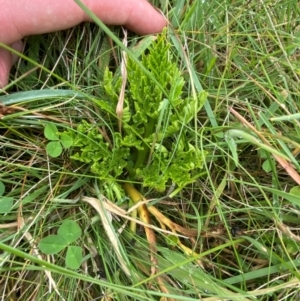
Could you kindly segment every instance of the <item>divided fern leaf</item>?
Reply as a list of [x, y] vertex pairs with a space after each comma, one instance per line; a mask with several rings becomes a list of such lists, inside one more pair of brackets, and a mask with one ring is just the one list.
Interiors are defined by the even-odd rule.
[[168, 184], [175, 183], [180, 188], [194, 181], [203, 165], [205, 158], [205, 153], [199, 151], [197, 147], [187, 140], [186, 133], [187, 125], [196, 115], [206, 100], [207, 94], [204, 90], [197, 98], [183, 97], [183, 90], [185, 83], [181, 72], [173, 58], [165, 31], [152, 44], [146, 52], [142, 54], [141, 63], [157, 81], [159, 85], [133, 60], [129, 58], [127, 67], [128, 71], [128, 82], [125, 94], [122, 124], [122, 133], [119, 133], [118, 122], [115, 111], [122, 80], [116, 77], [107, 69], [104, 75], [104, 89], [108, 99], [95, 101], [108, 117], [105, 121], [109, 125], [110, 137], [104, 136], [99, 127], [84, 121], [74, 130], [69, 134], [73, 140], [74, 153], [71, 158], [89, 164], [92, 172], [104, 180], [108, 179], [117, 181], [118, 177], [126, 175], [132, 180], [138, 180], [146, 187], [150, 187], [163, 192]]

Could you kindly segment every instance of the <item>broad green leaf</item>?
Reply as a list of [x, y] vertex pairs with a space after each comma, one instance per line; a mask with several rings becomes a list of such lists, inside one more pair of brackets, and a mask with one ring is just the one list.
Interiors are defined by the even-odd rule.
[[290, 189], [290, 194], [298, 196], [300, 196], [300, 186], [295, 186]]
[[285, 245], [286, 249], [289, 254], [297, 254], [299, 250], [299, 248], [298, 243], [293, 240], [289, 239], [288, 239], [286, 240], [285, 241]]
[[11, 197], [0, 196], [0, 214], [2, 214], [9, 213], [11, 210], [13, 206], [13, 198]]
[[4, 194], [5, 190], [5, 184], [4, 186], [3, 182], [0, 181], [0, 197]]
[[272, 167], [269, 160], [265, 160], [262, 165], [263, 170], [267, 173], [271, 172], [272, 171]]
[[47, 144], [46, 149], [48, 155], [54, 158], [60, 156], [62, 152], [62, 146], [60, 142], [58, 141], [52, 141]]
[[60, 136], [60, 141], [64, 148], [70, 148], [73, 144], [73, 140], [71, 136], [67, 134], [63, 133], [61, 133]]
[[271, 153], [279, 156], [289, 161], [291, 160], [286, 156], [286, 155], [274, 148], [264, 143], [254, 136], [255, 135], [250, 134], [243, 130], [237, 129], [232, 129], [227, 132], [231, 137], [235, 137], [239, 139], [241, 138], [248, 142], [249, 142]]
[[287, 200], [288, 201], [298, 206], [300, 206], [300, 194], [295, 194], [291, 192], [286, 192], [279, 190], [275, 189], [265, 186], [264, 185], [263, 190], [268, 191]]
[[257, 249], [259, 253], [262, 258], [265, 258], [269, 260], [274, 264], [278, 263], [278, 258], [275, 256], [271, 256], [272, 251], [271, 251], [269, 247], [261, 243], [261, 242], [254, 238], [247, 236], [242, 237], [249, 241], [252, 245], [253, 246]]
[[166, 239], [167, 244], [173, 246], [177, 246], [179, 241], [179, 240], [178, 236], [174, 235], [168, 235], [165, 237]]
[[36, 189], [30, 194], [29, 194], [22, 200], [22, 204], [23, 206], [27, 204], [33, 202], [31, 201], [37, 200], [40, 196], [44, 194], [47, 189], [48, 191], [49, 187], [46, 185], [45, 185], [41, 187], [37, 189]]
[[235, 140], [231, 137], [227, 135], [226, 134], [225, 139], [231, 152], [233, 160], [236, 166], [237, 166], [239, 162], [238, 157], [237, 150], [237, 146]]
[[252, 271], [245, 273], [240, 274], [242, 275], [235, 276], [225, 279], [224, 280], [225, 283], [233, 284], [240, 283], [245, 283], [245, 281], [261, 279], [261, 278], [270, 277], [271, 274], [278, 273], [282, 273], [287, 270], [289, 270], [295, 267], [300, 267], [300, 259], [298, 259], [291, 261], [287, 261], [280, 265], [278, 264], [264, 268], [255, 269]]
[[51, 123], [49, 123], [45, 126], [44, 133], [45, 137], [50, 140], [59, 140], [58, 131], [58, 130], [55, 124]]
[[82, 262], [82, 248], [77, 246], [68, 246], [66, 257], [66, 266], [71, 269], [78, 269], [80, 266]]
[[45, 101], [45, 99], [49, 99], [58, 98], [56, 99], [75, 98], [86, 99], [86, 94], [74, 90], [56, 89], [47, 89], [39, 90], [41, 89], [37, 90], [32, 90], [28, 91], [11, 93], [7, 95], [1, 96], [1, 102], [5, 105], [10, 105], [18, 103], [24, 103], [36, 101], [40, 100]]
[[168, 274], [175, 278], [180, 282], [191, 286], [196, 287], [201, 290], [205, 290], [207, 292], [216, 294], [220, 298], [217, 300], [234, 300], [236, 301], [241, 300], [239, 295], [230, 291], [222, 285], [219, 285], [217, 281], [207, 273], [206, 273], [200, 268], [195, 264], [191, 262], [187, 262], [187, 257], [179, 252], [175, 251], [165, 248], [158, 248], [162, 255], [160, 259], [159, 263], [161, 270], [166, 270]]
[[65, 220], [59, 228], [58, 230], [58, 234], [64, 238], [66, 244], [69, 244], [75, 241], [79, 238], [80, 238], [82, 232], [80, 227], [79, 226], [75, 221], [71, 220]]
[[59, 235], [49, 235], [49, 236], [42, 238], [39, 244], [39, 248], [43, 253], [48, 255], [60, 253], [59, 252], [62, 250], [67, 246], [65, 239], [65, 238]]

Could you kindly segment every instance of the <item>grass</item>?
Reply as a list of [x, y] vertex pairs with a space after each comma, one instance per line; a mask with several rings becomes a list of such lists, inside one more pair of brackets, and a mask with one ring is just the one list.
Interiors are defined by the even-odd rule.
[[[196, 237], [181, 238], [182, 244], [195, 252], [189, 256], [183, 252], [175, 235], [166, 237], [159, 224], [152, 218], [157, 242], [157, 274], [152, 274], [148, 243], [143, 226], [137, 225], [136, 232], [132, 232], [125, 214], [130, 204], [124, 191], [104, 181], [99, 181], [86, 165], [72, 161], [68, 150], [57, 158], [48, 157], [45, 149], [48, 142], [43, 133], [46, 124], [54, 123], [61, 132], [75, 126], [83, 119], [91, 123], [108, 122], [94, 100], [103, 98], [103, 73], [108, 65], [113, 72], [120, 72], [121, 50], [110, 38], [117, 37], [122, 41], [122, 30], [114, 27], [108, 36], [96, 24], [85, 24], [64, 32], [27, 38], [25, 55], [11, 73], [11, 83], [0, 96], [2, 102], [0, 126], [0, 180], [6, 188], [0, 197], [2, 212], [8, 204], [14, 204], [7, 213], [0, 213], [0, 280], [0, 295], [3, 300], [267, 300], [299, 300], [299, 286], [299, 210], [300, 206], [299, 173], [300, 128], [297, 116], [300, 107], [299, 88], [299, 6], [296, 0], [282, 1], [186, 1], [174, 0], [170, 1], [153, 1], [168, 17], [174, 29], [169, 28], [168, 37], [173, 55], [185, 78], [184, 96], [188, 97], [205, 89], [210, 95], [202, 110], [188, 126], [186, 135], [203, 153], [207, 152], [203, 175], [170, 198], [166, 192], [158, 193], [152, 189], [143, 188], [142, 183], [133, 183], [138, 190], [167, 217], [184, 228], [197, 228], [199, 233]], [[65, 249], [56, 255], [45, 255], [38, 248], [39, 240], [55, 233], [64, 220], [73, 220], [81, 227], [82, 235], [74, 244], [82, 248], [83, 261], [78, 270], [65, 268]], [[130, 34], [128, 44], [132, 50], [142, 38]], [[94, 204], [94, 199], [112, 201], [105, 207]], [[130, 277], [122, 266], [130, 269]]]

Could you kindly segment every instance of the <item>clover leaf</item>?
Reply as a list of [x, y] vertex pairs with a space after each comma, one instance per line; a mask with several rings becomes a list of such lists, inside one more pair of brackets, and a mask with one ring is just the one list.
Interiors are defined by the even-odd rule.
[[60, 156], [64, 148], [62, 147], [67, 148], [71, 147], [73, 143], [72, 139], [68, 134], [59, 132], [55, 124], [51, 123], [49, 123], [45, 126], [44, 130], [44, 134], [47, 139], [51, 141], [46, 144], [46, 150], [48, 155], [55, 158], [56, 157]]
[[73, 269], [78, 269], [82, 262], [82, 247], [70, 245], [80, 238], [82, 233], [81, 229], [78, 224], [74, 221], [70, 220], [65, 220], [61, 225], [58, 230], [56, 235], [49, 235], [41, 239], [39, 243], [39, 248], [44, 254], [51, 255], [57, 254], [63, 250], [67, 249], [65, 260], [67, 267]]

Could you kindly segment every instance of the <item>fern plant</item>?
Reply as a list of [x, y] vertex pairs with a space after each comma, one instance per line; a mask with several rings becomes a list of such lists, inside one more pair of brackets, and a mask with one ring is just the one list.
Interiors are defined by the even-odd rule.
[[121, 86], [121, 78], [115, 78], [107, 68], [104, 75], [104, 87], [108, 100], [96, 100], [102, 111], [106, 111], [111, 133], [110, 138], [104, 136], [96, 125], [83, 121], [78, 126], [76, 130], [69, 130], [67, 134], [72, 137], [75, 152], [70, 158], [90, 164], [92, 173], [96, 174], [100, 179], [116, 181], [120, 177], [126, 177], [130, 180], [140, 181], [144, 187], [154, 188], [159, 191], [164, 191], [167, 184], [175, 183], [180, 189], [192, 182], [197, 178], [205, 160], [204, 155], [186, 136], [188, 123], [194, 118], [205, 102], [207, 95], [205, 91], [198, 95], [198, 99], [190, 98], [183, 98], [183, 88], [185, 83], [181, 71], [173, 60], [169, 44], [164, 33], [154, 41], [147, 52], [142, 55], [141, 63], [155, 78], [159, 85], [150, 78], [135, 61], [129, 59], [127, 64], [128, 80], [125, 96], [122, 120], [122, 133], [119, 132], [118, 119], [115, 112]]

